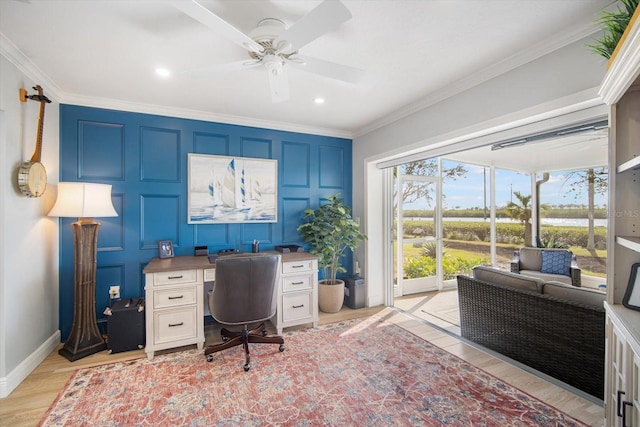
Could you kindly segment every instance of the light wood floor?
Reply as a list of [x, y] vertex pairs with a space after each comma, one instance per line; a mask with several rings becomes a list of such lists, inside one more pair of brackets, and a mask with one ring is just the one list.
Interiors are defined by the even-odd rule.
[[[382, 316], [428, 341], [452, 353], [536, 397], [592, 426], [599, 426], [603, 424], [604, 412], [603, 408], [533, 375], [472, 347], [453, 335], [426, 324], [422, 321], [398, 312], [394, 309], [381, 306], [356, 310], [345, 307], [337, 314], [320, 313], [320, 323], [324, 324], [338, 321], [375, 315]], [[0, 426], [35, 426], [41, 418], [76, 369], [125, 360], [146, 357], [143, 350], [112, 354], [101, 352], [72, 363], [53, 352], [6, 398], [0, 400]], [[207, 343], [215, 333], [210, 323], [206, 328]]]

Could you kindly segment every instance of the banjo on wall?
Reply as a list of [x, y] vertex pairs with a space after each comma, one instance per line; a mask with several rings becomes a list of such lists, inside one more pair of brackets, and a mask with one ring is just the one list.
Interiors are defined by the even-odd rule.
[[39, 101], [40, 105], [38, 120], [36, 143], [35, 150], [30, 160], [21, 164], [18, 173], [18, 185], [23, 194], [28, 197], [40, 197], [46, 189], [47, 181], [46, 171], [41, 162], [42, 142], [44, 116], [45, 108], [45, 104], [51, 102], [43, 93], [42, 87], [39, 84], [32, 88], [38, 91], [38, 95], [28, 95], [25, 89], [20, 88], [20, 98], [21, 102], [25, 102], [29, 99]]

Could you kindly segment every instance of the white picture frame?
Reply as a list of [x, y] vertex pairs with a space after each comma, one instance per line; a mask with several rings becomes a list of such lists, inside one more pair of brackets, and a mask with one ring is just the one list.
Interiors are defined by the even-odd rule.
[[188, 153], [188, 200], [187, 223], [192, 224], [264, 223], [277, 223], [278, 194], [278, 169], [277, 160], [234, 156], [223, 156]]

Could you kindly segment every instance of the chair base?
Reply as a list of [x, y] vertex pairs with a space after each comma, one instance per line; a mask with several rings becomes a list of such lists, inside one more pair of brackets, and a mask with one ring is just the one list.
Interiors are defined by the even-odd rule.
[[250, 369], [250, 360], [249, 343], [259, 343], [280, 344], [279, 349], [280, 352], [284, 351], [284, 339], [278, 335], [267, 335], [265, 324], [263, 323], [253, 329], [249, 330], [247, 324], [242, 331], [230, 331], [225, 328], [220, 329], [223, 342], [207, 346], [204, 350], [204, 354], [210, 363], [213, 359], [212, 354], [235, 346], [242, 345], [245, 350], [245, 361], [244, 370], [247, 371]]

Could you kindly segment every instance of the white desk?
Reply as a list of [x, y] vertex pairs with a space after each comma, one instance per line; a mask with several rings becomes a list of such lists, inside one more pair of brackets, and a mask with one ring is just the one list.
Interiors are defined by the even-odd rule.
[[[204, 283], [215, 281], [215, 264], [210, 264], [207, 256], [180, 256], [166, 259], [153, 258], [145, 268], [145, 302], [146, 344], [145, 351], [149, 359], [153, 358], [155, 351], [182, 346], [196, 344], [198, 349], [202, 349], [204, 345]], [[282, 334], [282, 328], [310, 323], [316, 328], [318, 321], [317, 284], [317, 257], [307, 253], [282, 254], [282, 271], [277, 300], [277, 312], [273, 319], [278, 333]]]

